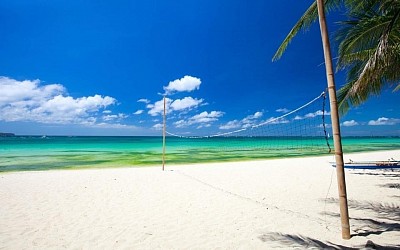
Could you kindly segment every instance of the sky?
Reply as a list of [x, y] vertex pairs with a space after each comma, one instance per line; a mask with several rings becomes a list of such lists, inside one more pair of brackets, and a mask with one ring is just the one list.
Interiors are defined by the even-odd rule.
[[[314, 24], [307, 33], [302, 32], [294, 39], [281, 60], [275, 62], [271, 60], [276, 50], [292, 26], [313, 1], [286, 0], [277, 1], [187, 0], [105, 1], [27, 0], [3, 0], [0, 4], [0, 131], [24, 135], [160, 135], [162, 126], [163, 94], [167, 97], [168, 123], [172, 130], [193, 133], [200, 130], [214, 134], [243, 126], [245, 119], [251, 119], [255, 124], [297, 108], [320, 94], [326, 87], [325, 67], [318, 23]], [[351, 110], [340, 120], [343, 135], [389, 135], [400, 136], [399, 92], [392, 93], [392, 89], [384, 89], [380, 96], [371, 98], [364, 104]], [[340, 88], [345, 82], [345, 72], [338, 72], [336, 76], [336, 85]], [[334, 16], [328, 16], [328, 29], [333, 32], [337, 27]]]

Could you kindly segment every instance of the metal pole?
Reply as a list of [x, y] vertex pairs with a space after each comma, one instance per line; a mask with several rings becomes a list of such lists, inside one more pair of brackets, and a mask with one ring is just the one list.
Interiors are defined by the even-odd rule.
[[163, 99], [164, 104], [163, 117], [163, 147], [162, 164], [162, 169], [164, 172], [165, 166], [165, 155], [166, 139], [166, 100], [165, 95]]
[[332, 126], [334, 143], [336, 166], [338, 187], [340, 207], [340, 211], [342, 232], [342, 239], [351, 239], [350, 230], [348, 209], [347, 196], [345, 177], [343, 156], [341, 140], [339, 118], [334, 77], [330, 47], [325, 15], [324, 10], [324, 0], [317, 0], [320, 27], [325, 59], [326, 73], [330, 103]]

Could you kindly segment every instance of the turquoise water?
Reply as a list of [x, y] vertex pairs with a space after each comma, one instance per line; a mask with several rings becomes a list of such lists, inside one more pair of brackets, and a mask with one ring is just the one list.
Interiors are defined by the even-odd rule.
[[[162, 137], [51, 137], [17, 136], [15, 137], [0, 137], [0, 172], [15, 171], [79, 168], [91, 168], [162, 165]], [[324, 137], [223, 137], [196, 139], [188, 139], [173, 137], [167, 137], [166, 150], [166, 160], [168, 164], [177, 164], [244, 160], [293, 157], [317, 155], [328, 155], [329, 151]], [[353, 152], [400, 149], [400, 137], [347, 137], [342, 140], [344, 153]], [[328, 142], [333, 145], [332, 141]]]

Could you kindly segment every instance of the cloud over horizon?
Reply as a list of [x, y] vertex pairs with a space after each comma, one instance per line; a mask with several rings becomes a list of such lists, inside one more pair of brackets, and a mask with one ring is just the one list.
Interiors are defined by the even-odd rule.
[[[165, 105], [166, 113], [168, 114], [174, 111], [185, 111], [193, 109], [197, 107], [202, 104], [204, 100], [202, 99], [193, 98], [189, 96], [190, 97], [185, 97], [182, 99], [177, 99], [175, 100], [168, 98], [165, 99]], [[158, 101], [153, 104], [149, 104], [146, 106], [149, 110], [148, 113], [152, 116], [162, 115], [164, 111], [164, 103], [163, 99]]]
[[374, 126], [393, 125], [400, 124], [400, 119], [392, 118], [381, 117], [376, 120], [370, 120], [367, 125]]
[[295, 116], [294, 120], [300, 120], [309, 118], [313, 118], [317, 116], [328, 115], [330, 115], [330, 112], [326, 111], [323, 112], [322, 110], [318, 110], [318, 111], [310, 113], [307, 113], [307, 114], [303, 116], [298, 116], [300, 115]]
[[217, 121], [218, 119], [224, 115], [224, 113], [220, 111], [213, 111], [209, 112], [205, 111], [193, 116], [186, 120], [180, 120], [174, 123], [174, 125], [178, 128], [186, 127], [192, 125], [197, 124], [201, 124], [202, 126], [197, 127], [199, 128], [204, 127], [208, 127], [210, 123]]
[[346, 127], [350, 127], [359, 125], [359, 123], [354, 120], [349, 120], [351, 121], [344, 121], [342, 124], [342, 126]]
[[[95, 124], [100, 117], [99, 111], [108, 107], [116, 103], [116, 99], [109, 96], [102, 96], [97, 94], [92, 96], [74, 98], [68, 95], [65, 87], [60, 84], [55, 84], [41, 85], [41, 80], [28, 80], [20, 81], [6, 77], [0, 77], [0, 121], [4, 121], [8, 122], [15, 121], [27, 121], [51, 124], [77, 124], [86, 125]], [[103, 120], [114, 119], [113, 115], [110, 115], [110, 110], [104, 110]], [[119, 114], [116, 118], [121, 118], [124, 116]]]
[[249, 115], [247, 116], [241, 120], [235, 120], [237, 119], [228, 122], [225, 124], [220, 126], [219, 129], [224, 130], [234, 129], [239, 128], [248, 128], [253, 126], [256, 125], [256, 121], [257, 119], [262, 117], [263, 116], [263, 112], [258, 111], [259, 112], [255, 112], [253, 115]]
[[275, 111], [281, 113], [286, 113], [290, 112], [290, 110], [286, 108], [280, 108]]

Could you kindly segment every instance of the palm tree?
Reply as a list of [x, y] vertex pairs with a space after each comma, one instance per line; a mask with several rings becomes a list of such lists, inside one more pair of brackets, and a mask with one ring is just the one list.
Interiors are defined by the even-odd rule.
[[[356, 106], [364, 102], [372, 95], [378, 95], [385, 86], [394, 87], [394, 91], [400, 89], [400, 0], [366, 0], [362, 1], [346, 0], [325, 0], [325, 5], [326, 11], [339, 10], [343, 4], [346, 8], [349, 20], [340, 22], [341, 27], [336, 33], [336, 38], [339, 43], [338, 52], [339, 56], [336, 70], [347, 69], [347, 82], [338, 92], [338, 100], [339, 108], [342, 114], [346, 113], [352, 105]], [[286, 49], [293, 37], [301, 30], [307, 29], [318, 17], [316, 2], [313, 2], [289, 33], [275, 54], [273, 60], [279, 59]]]
[[347, 74], [347, 82], [338, 92], [338, 97], [339, 107], [342, 113], [346, 113], [351, 105], [359, 105], [365, 101], [372, 95], [378, 95], [385, 86], [394, 87], [394, 91], [400, 89], [400, 1], [387, 0], [385, 1], [369, 1], [375, 2], [362, 11], [354, 11], [350, 14], [351, 20], [341, 22], [341, 27], [336, 34], [336, 39], [340, 42], [338, 51], [339, 57], [337, 65], [337, 69], [348, 69]]

